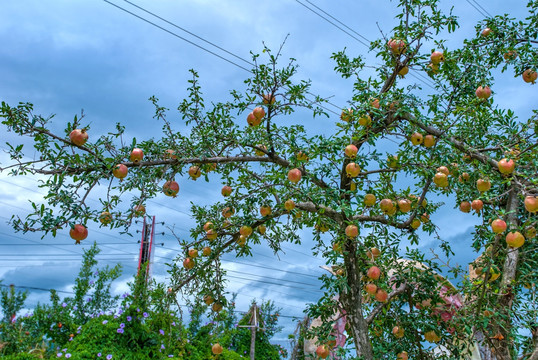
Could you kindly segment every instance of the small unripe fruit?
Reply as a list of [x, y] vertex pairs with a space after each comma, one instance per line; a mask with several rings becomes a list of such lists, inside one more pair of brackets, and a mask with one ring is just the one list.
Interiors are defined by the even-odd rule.
[[194, 259], [194, 258], [198, 257], [198, 250], [196, 249], [189, 249], [188, 254], [189, 257]]
[[294, 209], [295, 208], [295, 204], [293, 200], [289, 199], [284, 203], [284, 206], [285, 210], [290, 211]]
[[246, 237], [250, 236], [252, 233], [252, 229], [251, 227], [247, 225], [242, 225], [239, 231], [239, 233], [242, 235]]
[[221, 354], [223, 351], [223, 349], [221, 345], [217, 343], [212, 346], [212, 353], [216, 355]]
[[341, 120], [346, 121], [344, 122], [348, 122], [352, 119], [353, 113], [353, 109], [349, 108], [347, 109], [342, 110], [341, 117], [340, 115]]
[[411, 201], [410, 201], [407, 199], [400, 199], [398, 202], [398, 207], [401, 212], [406, 213], [410, 211], [411, 209]]
[[201, 176], [201, 169], [197, 166], [191, 166], [189, 169], [188, 174], [189, 174], [191, 178], [195, 180]]
[[442, 52], [438, 51], [434, 51], [431, 55], [431, 63], [435, 65], [438, 65], [439, 63], [444, 61], [444, 55]]
[[391, 213], [394, 209], [394, 204], [392, 200], [388, 199], [382, 199], [379, 205], [381, 210], [385, 213], [387, 214]]
[[190, 258], [186, 258], [185, 260], [184, 258], [183, 264], [184, 268], [188, 270], [193, 269], [195, 265], [195, 261], [194, 260]]
[[223, 186], [221, 190], [221, 194], [226, 197], [230, 195], [232, 192], [232, 188], [230, 186], [226, 185], [224, 186]]
[[366, 127], [370, 126], [372, 122], [370, 115], [366, 114], [362, 116], [361, 116], [358, 121], [359, 125]]
[[270, 215], [272, 211], [271, 207], [266, 205], [260, 207], [260, 212], [261, 216], [265, 217]]
[[257, 227], [258, 232], [262, 235], [264, 235], [266, 231], [266, 226], [262, 224]]
[[397, 338], [402, 338], [404, 335], [404, 328], [399, 326], [394, 326], [392, 330], [392, 334]]

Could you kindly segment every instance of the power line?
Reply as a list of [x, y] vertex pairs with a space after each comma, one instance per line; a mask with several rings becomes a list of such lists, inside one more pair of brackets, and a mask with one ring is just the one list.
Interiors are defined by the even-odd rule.
[[[340, 24], [355, 34], [363, 39], [367, 42], [370, 43], [371, 41], [342, 22], [319, 7], [310, 1], [308, 0], [303, 0], [305, 1], [313, 6], [317, 9], [324, 13], [326, 15]], [[369, 47], [369, 45], [368, 45], [363, 42], [360, 42], [365, 46]], [[310, 10], [313, 11], [302, 3], [300, 4], [306, 7]], [[300, 2], [296, 0], [296, 1], [300, 3]]]
[[[486, 17], [488, 17], [488, 15], [474, 4], [469, 0], [465, 0], [483, 16]], [[476, 4], [481, 7], [478, 3]]]
[[[102, 0], [107, 3], [119, 9], [164, 31], [199, 48], [228, 62], [229, 63], [238, 67], [253, 74], [252, 70], [246, 68], [222, 56], [175, 33], [169, 30], [168, 30], [157, 24], [126, 9], [107, 0]], [[185, 30], [177, 25], [170, 22], [157, 15], [152, 13], [137, 5], [133, 5], [138, 8], [180, 29]], [[340, 117], [340, 114], [332, 110], [327, 108], [320, 104], [318, 104], [319, 107]], [[222, 50], [222, 48], [217, 46], [210, 42], [196, 35], [194, 35], [198, 38]], [[223, 50], [229, 53], [247, 63], [251, 64], [251, 63], [228, 51]], [[329, 102], [328, 103], [337, 108], [341, 110], [341, 108]], [[131, 4], [131, 1], [123, 0]]]

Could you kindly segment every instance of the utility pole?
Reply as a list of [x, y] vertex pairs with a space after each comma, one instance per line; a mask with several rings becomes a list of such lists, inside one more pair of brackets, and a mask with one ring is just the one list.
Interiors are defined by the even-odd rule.
[[259, 320], [260, 316], [259, 313], [259, 309], [254, 301], [251, 307], [248, 314], [251, 314], [249, 325], [239, 325], [239, 327], [251, 328], [251, 335], [250, 356], [250, 360], [255, 360], [255, 350], [256, 332], [258, 329], [265, 330], [264, 328], [260, 328], [259, 324]]
[[149, 276], [150, 266], [152, 258], [154, 248], [155, 220], [155, 216], [153, 216], [151, 224], [146, 223], [146, 218], [144, 217], [142, 232], [141, 246], [139, 256], [138, 271], [139, 275], [143, 265], [147, 264], [146, 269], [144, 276], [146, 281]]

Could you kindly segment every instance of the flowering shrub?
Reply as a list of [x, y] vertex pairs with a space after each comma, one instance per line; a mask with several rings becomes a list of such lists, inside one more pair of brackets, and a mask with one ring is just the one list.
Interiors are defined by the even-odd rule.
[[[18, 317], [5, 316], [0, 323], [0, 357], [13, 360], [40, 359], [105, 359], [109, 360], [178, 359], [200, 360], [217, 359], [211, 352], [211, 345], [217, 342], [223, 346], [223, 353], [218, 356], [218, 360], [235, 360], [248, 358], [248, 351], [250, 344], [250, 330], [236, 327], [238, 323], [246, 323], [249, 319], [238, 320], [234, 314], [235, 304], [232, 298], [224, 310], [213, 316], [212, 321], [206, 316], [208, 308], [204, 303], [194, 303], [190, 309], [190, 323], [185, 326], [174, 310], [176, 306], [176, 298], [165, 285], [154, 282], [147, 283], [143, 277], [136, 277], [130, 285], [130, 292], [116, 298], [110, 294], [110, 285], [120, 274], [119, 267], [96, 269], [95, 256], [99, 251], [95, 245], [85, 253], [83, 263], [76, 282], [74, 297], [60, 298], [55, 291], [51, 291], [50, 304], [36, 306], [32, 312]], [[266, 360], [279, 359], [278, 348], [269, 343], [269, 338], [281, 329], [276, 326], [277, 311], [271, 303], [261, 305], [261, 316], [268, 319], [265, 324], [266, 332], [258, 332], [256, 343], [256, 356]], [[2, 292], [3, 297], [2, 306], [6, 314], [22, 309], [27, 293], [18, 293], [12, 288]]]

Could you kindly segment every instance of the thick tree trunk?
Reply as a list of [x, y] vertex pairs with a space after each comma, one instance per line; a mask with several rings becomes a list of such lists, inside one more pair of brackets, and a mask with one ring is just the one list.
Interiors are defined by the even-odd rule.
[[345, 257], [345, 264], [347, 277], [348, 289], [342, 293], [340, 298], [344, 309], [346, 312], [350, 335], [352, 336], [356, 349], [357, 356], [361, 357], [365, 360], [374, 360], [372, 347], [368, 333], [368, 325], [362, 311], [362, 295], [361, 290], [362, 286], [361, 275], [358, 269], [356, 253], [356, 244], [348, 241], [347, 250], [349, 255]]

